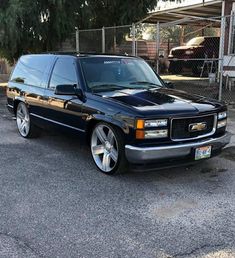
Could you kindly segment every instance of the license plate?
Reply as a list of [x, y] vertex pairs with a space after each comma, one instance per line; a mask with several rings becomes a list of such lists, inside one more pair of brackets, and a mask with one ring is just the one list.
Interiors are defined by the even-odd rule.
[[199, 159], [209, 158], [211, 155], [211, 151], [212, 147], [210, 146], [206, 146], [202, 147], [196, 148], [195, 153], [195, 160], [201, 160]]

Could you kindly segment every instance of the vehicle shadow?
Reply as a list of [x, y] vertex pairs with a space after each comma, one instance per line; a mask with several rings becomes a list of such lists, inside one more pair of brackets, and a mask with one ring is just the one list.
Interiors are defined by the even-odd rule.
[[[12, 132], [13, 137], [15, 140], [19, 137], [20, 143], [27, 144], [27, 146], [31, 148], [31, 154], [36, 153], [34, 159], [37, 159], [37, 155], [39, 155], [39, 148], [41, 151], [41, 160], [48, 159], [49, 164], [45, 169], [56, 167], [59, 171], [60, 167], [58, 163], [58, 158], [63, 162], [64, 166], [69, 166], [70, 170], [64, 169], [63, 175], [67, 179], [70, 175], [75, 181], [78, 179], [78, 175], [82, 175], [83, 178], [90, 178], [102, 180], [108, 182], [113, 181], [126, 183], [125, 182], [136, 184], [147, 182], [171, 182], [180, 183], [178, 182], [186, 183], [192, 181], [198, 181], [209, 178], [211, 180], [219, 177], [222, 173], [227, 171], [227, 163], [233, 162], [233, 156], [231, 152], [235, 154], [234, 147], [228, 148], [218, 157], [189, 166], [175, 167], [162, 169], [158, 169], [151, 171], [137, 171], [133, 170], [126, 172], [128, 173], [112, 176], [108, 176], [100, 172], [96, 167], [92, 159], [89, 146], [87, 144], [85, 137], [55, 129], [53, 130], [41, 130], [41, 134], [38, 138], [26, 140], [18, 136], [17, 130], [15, 127], [15, 122], [8, 113], [5, 118], [9, 124], [8, 127], [15, 128]], [[8, 116], [11, 119], [7, 119]]]
[[[190, 165], [184, 166], [186, 165], [168, 168], [157, 168], [153, 170], [149, 171], [137, 171], [133, 169], [128, 170], [127, 173], [120, 174], [112, 176], [113, 180], [149, 181], [156, 180], [172, 180], [176, 179], [178, 180], [188, 178], [188, 179], [199, 180], [204, 176], [208, 177], [217, 177], [220, 173], [228, 171], [224, 164], [220, 164], [218, 167], [218, 162], [214, 162], [217, 157], [213, 158], [214, 159], [205, 160], [201, 162]], [[54, 148], [59, 148], [63, 151], [66, 151], [70, 157], [76, 157], [74, 163], [80, 163], [81, 159], [85, 165], [86, 163], [87, 172], [88, 174], [93, 173], [97, 176], [103, 176], [107, 177], [107, 175], [99, 172], [95, 165], [93, 161], [90, 153], [90, 149], [84, 137], [79, 136], [72, 134], [63, 134], [53, 131], [44, 131], [42, 134], [43, 141], [53, 145]], [[227, 152], [225, 150], [225, 154], [219, 157], [219, 159], [225, 156]]]

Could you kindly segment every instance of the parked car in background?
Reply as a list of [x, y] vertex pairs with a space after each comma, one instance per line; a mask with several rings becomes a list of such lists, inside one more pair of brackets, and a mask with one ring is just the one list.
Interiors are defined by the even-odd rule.
[[[177, 74], [181, 72], [183, 68], [188, 68], [192, 69], [193, 74], [199, 75], [201, 72], [204, 60], [200, 59], [219, 58], [219, 49], [220, 37], [215, 37], [203, 36], [201, 37], [196, 37], [187, 42], [185, 46], [181, 46], [171, 49], [169, 56], [168, 56], [170, 64], [169, 65], [169, 72], [174, 73], [172, 74]], [[216, 65], [216, 61], [215, 63], [214, 65]]]
[[98, 169], [105, 173], [110, 174], [127, 171], [129, 164], [138, 168], [155, 168], [163, 166], [171, 166], [203, 160], [219, 154], [224, 146], [229, 143], [230, 134], [226, 132], [227, 114], [227, 107], [222, 103], [198, 96], [190, 95], [185, 92], [170, 89], [143, 59], [135, 57], [103, 55], [76, 55], [43, 54], [39, 55], [27, 55], [20, 58], [9, 80], [7, 91], [7, 105], [9, 109], [16, 117], [16, 125], [21, 136], [27, 138], [37, 135], [41, 128], [50, 125], [63, 128], [75, 132], [87, 138], [93, 160]]

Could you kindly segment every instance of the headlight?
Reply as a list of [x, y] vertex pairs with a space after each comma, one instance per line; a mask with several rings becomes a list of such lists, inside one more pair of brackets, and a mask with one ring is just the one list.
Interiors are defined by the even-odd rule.
[[[168, 129], [166, 128], [162, 128], [163, 127], [167, 127], [168, 125], [168, 119], [160, 119], [148, 120], [138, 119], [136, 122], [136, 139], [145, 139], [160, 138], [164, 138], [168, 137]], [[159, 128], [157, 127], [161, 127], [162, 129], [151, 130], [147, 130], [145, 129], [152, 128]]]
[[185, 51], [186, 56], [187, 55], [190, 55], [194, 53], [194, 51], [190, 50], [189, 50]]
[[162, 119], [158, 120], [146, 120], [145, 123], [145, 127], [163, 127], [167, 126], [168, 120], [166, 119]]
[[218, 129], [226, 126], [227, 124], [227, 119], [223, 119], [223, 120], [218, 121], [217, 126]]
[[141, 129], [153, 127], [166, 127], [168, 124], [168, 120], [166, 119], [149, 120], [144, 120], [138, 119], [136, 125], [137, 129]]
[[147, 139], [160, 138], [164, 138], [168, 137], [168, 131], [167, 129], [164, 129], [160, 130], [145, 130], [147, 131], [141, 130], [137, 130], [136, 133], [136, 138], [139, 139]]
[[223, 119], [227, 117], [227, 112], [225, 111], [223, 112], [218, 113], [218, 120], [219, 120]]

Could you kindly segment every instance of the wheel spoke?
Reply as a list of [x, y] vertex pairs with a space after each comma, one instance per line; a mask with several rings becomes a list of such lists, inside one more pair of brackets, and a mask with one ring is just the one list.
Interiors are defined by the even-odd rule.
[[103, 128], [97, 127], [96, 130], [96, 134], [99, 139], [101, 142], [101, 143], [105, 143], [103, 142], [107, 141], [107, 138], [103, 130]]
[[113, 145], [114, 139], [114, 135], [112, 131], [110, 130], [109, 129], [107, 137], [107, 141], [112, 145]]
[[93, 146], [92, 148], [93, 154], [97, 155], [105, 153], [104, 152], [104, 146], [102, 145], [96, 145], [98, 146]]
[[25, 119], [26, 122], [29, 122], [29, 117], [26, 115], [24, 119]]
[[118, 154], [116, 150], [113, 148], [110, 153], [110, 155], [111, 159], [115, 162], [117, 162], [118, 158]]
[[23, 130], [25, 126], [25, 121], [23, 121], [20, 125], [20, 129]]
[[27, 121], [25, 121], [25, 127], [28, 132], [29, 129], [29, 122]]
[[19, 112], [17, 113], [18, 119], [19, 117], [22, 121], [24, 118], [24, 114], [23, 116], [22, 112]]
[[22, 131], [26, 134], [27, 133], [26, 126], [27, 125], [24, 125], [22, 130], [24, 130]]
[[102, 163], [102, 167], [104, 171], [108, 171], [110, 168], [110, 155], [108, 153], [104, 153]]

